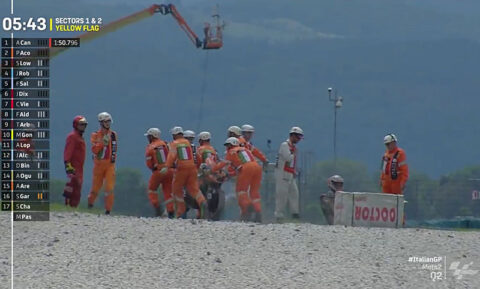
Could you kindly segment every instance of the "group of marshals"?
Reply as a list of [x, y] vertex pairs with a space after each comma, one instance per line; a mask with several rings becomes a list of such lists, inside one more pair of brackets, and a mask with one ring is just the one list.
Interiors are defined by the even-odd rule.
[[[199, 169], [215, 173], [221, 172], [235, 179], [235, 192], [241, 215], [240, 220], [262, 222], [262, 209], [260, 191], [262, 176], [261, 162], [265, 168], [268, 164], [266, 156], [252, 144], [251, 140], [255, 130], [253, 126], [246, 124], [241, 127], [231, 125], [227, 130], [227, 139], [223, 142], [226, 150], [224, 159], [219, 158], [217, 152], [210, 144], [211, 133], [204, 131], [196, 136], [194, 132], [178, 126], [173, 127], [170, 131], [173, 141], [169, 143], [162, 139], [160, 128], [150, 128], [145, 132], [148, 142], [145, 153], [146, 165], [152, 172], [148, 185], [148, 198], [158, 216], [162, 215], [161, 206], [157, 191], [161, 185], [163, 195], [163, 203], [169, 218], [179, 218], [185, 216], [186, 206], [185, 202], [186, 194], [195, 201], [199, 209], [197, 218], [208, 218], [208, 204], [200, 188], [198, 177]], [[111, 130], [112, 116], [105, 111], [97, 115], [100, 128], [91, 134], [90, 140], [94, 163], [92, 186], [88, 196], [88, 207], [92, 208], [101, 189], [104, 188], [105, 214], [110, 215], [114, 202], [115, 168], [118, 137], [116, 132]], [[275, 205], [275, 217], [279, 220], [284, 219], [287, 205], [292, 218], [299, 218], [299, 195], [296, 180], [297, 149], [296, 144], [303, 139], [303, 130], [299, 127], [291, 127], [287, 140], [280, 145], [275, 166], [276, 200]], [[83, 136], [88, 123], [84, 116], [76, 116], [73, 121], [73, 131], [67, 136], [64, 154], [65, 169], [68, 180], [64, 189], [65, 204], [74, 208], [79, 205], [83, 180], [83, 167], [86, 155], [86, 146]], [[408, 177], [408, 168], [404, 151], [396, 146], [397, 138], [394, 134], [388, 134], [383, 140], [388, 149], [382, 159], [383, 163], [381, 177], [382, 189], [384, 193], [402, 194]], [[328, 197], [322, 196], [322, 207], [331, 224], [332, 204]], [[328, 180], [332, 184], [340, 179], [343, 185], [342, 177], [334, 176]], [[194, 137], [198, 137], [199, 147], [194, 144]]]

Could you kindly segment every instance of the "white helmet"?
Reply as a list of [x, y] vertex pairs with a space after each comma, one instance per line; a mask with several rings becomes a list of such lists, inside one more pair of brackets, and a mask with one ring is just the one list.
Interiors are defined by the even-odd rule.
[[334, 175], [330, 177], [327, 180], [328, 187], [334, 191], [334, 192], [338, 190], [337, 189], [334, 183], [341, 183], [343, 186], [344, 180], [340, 175]]
[[237, 138], [233, 137], [230, 137], [226, 139], [224, 143], [224, 145], [229, 144], [233, 145], [234, 146], [238, 146], [239, 144], [239, 140]]
[[207, 141], [211, 139], [211, 134], [209, 132], [205, 131], [204, 131], [198, 134], [199, 141], [200, 140]]
[[108, 112], [102, 112], [98, 114], [98, 120], [99, 122], [109, 120], [113, 123], [113, 120], [111, 116]]
[[304, 134], [303, 130], [299, 127], [293, 127], [291, 128], [289, 133], [293, 133], [302, 135]]
[[344, 183], [344, 179], [339, 175], [334, 175], [328, 178], [328, 180], [329, 184], [331, 182], [340, 183]]
[[241, 131], [244, 132], [253, 132], [255, 131], [254, 127], [248, 124], [244, 124], [243, 126], [242, 124]]
[[185, 130], [183, 133], [185, 138], [195, 138], [195, 132], [191, 130]]
[[384, 144], [387, 144], [392, 142], [396, 142], [398, 141], [397, 137], [393, 134], [389, 134], [385, 136], [384, 139]]
[[241, 133], [241, 128], [237, 126], [230, 126], [227, 131], [230, 132], [231, 132], [239, 136], [243, 133]]
[[170, 131], [172, 135], [183, 134], [183, 128], [179, 126], [174, 126], [176, 127], [173, 127]]
[[149, 135], [155, 138], [159, 139], [161, 134], [161, 133], [160, 129], [156, 128], [149, 128], [145, 134], [143, 135], [145, 136], [149, 136]]

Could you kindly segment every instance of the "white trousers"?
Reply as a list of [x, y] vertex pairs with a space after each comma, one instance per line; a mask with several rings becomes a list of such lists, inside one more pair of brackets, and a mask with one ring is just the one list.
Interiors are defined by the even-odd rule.
[[292, 174], [285, 172], [279, 172], [277, 171], [275, 175], [276, 185], [276, 199], [275, 218], [281, 218], [285, 217], [285, 211], [287, 204], [291, 214], [299, 214], [299, 194], [297, 184], [295, 179]]

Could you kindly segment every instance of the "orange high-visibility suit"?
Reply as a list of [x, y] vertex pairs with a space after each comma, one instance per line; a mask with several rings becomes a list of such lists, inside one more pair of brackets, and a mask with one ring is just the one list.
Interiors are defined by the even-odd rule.
[[[237, 146], [228, 149], [227, 151], [225, 159], [230, 162], [232, 167], [238, 171], [238, 176], [236, 184], [236, 190], [237, 198], [242, 214], [246, 214], [250, 205], [253, 205], [254, 210], [257, 212], [262, 212], [261, 206], [260, 189], [261, 183], [262, 169], [255, 160], [254, 157], [250, 151], [243, 147]], [[212, 171], [217, 171], [227, 165], [227, 162], [221, 162], [216, 166], [214, 167]]]
[[408, 166], [406, 162], [406, 157], [405, 153], [403, 149], [397, 147], [390, 151], [386, 151], [382, 159], [382, 168], [381, 179], [382, 189], [383, 193], [396, 194], [403, 194], [403, 190], [408, 179], [409, 175], [409, 171]]
[[113, 206], [114, 200], [115, 170], [115, 164], [117, 153], [117, 144], [118, 138], [115, 131], [101, 129], [91, 134], [91, 143], [92, 145], [91, 150], [93, 154], [94, 161], [92, 187], [88, 199], [88, 204], [93, 205], [101, 188], [104, 184], [105, 196], [104, 198], [106, 211], [110, 212]]
[[[207, 163], [207, 165], [213, 164], [211, 165], [213, 166], [218, 162], [218, 158], [216, 150], [210, 145], [210, 144], [206, 143], [197, 148], [197, 154], [196, 152], [197, 160], [197, 168], [200, 168], [200, 164]], [[204, 186], [204, 182], [202, 177], [199, 181], [199, 186], [204, 193], [206, 189]]]
[[203, 163], [212, 155], [214, 155], [215, 159], [217, 158], [217, 153], [215, 149], [209, 144], [204, 144], [197, 148], [197, 155], [196, 153], [197, 159], [197, 167], [198, 167]]
[[167, 144], [163, 141], [159, 139], [156, 139], [146, 147], [146, 152], [145, 154], [147, 167], [152, 170], [152, 174], [149, 180], [148, 187], [148, 197], [152, 205], [156, 208], [160, 207], [157, 190], [161, 183], [164, 197], [164, 203], [168, 213], [174, 213], [174, 207], [172, 195], [172, 189], [173, 171], [171, 168], [166, 174], [161, 174], [160, 170], [165, 167], [169, 150]]
[[186, 209], [183, 194], [183, 188], [186, 187], [188, 194], [194, 198], [200, 207], [206, 201], [199, 188], [197, 177], [197, 167], [194, 161], [191, 143], [186, 139], [181, 137], [170, 143], [170, 150], [167, 157], [166, 167], [171, 168], [175, 166], [175, 170], [173, 180], [173, 196], [176, 209], [176, 216], [180, 217], [185, 213]]
[[238, 137], [237, 138], [239, 141], [239, 146], [241, 147], [245, 147], [245, 146], [247, 142], [243, 136]]
[[257, 148], [250, 142], [249, 141], [245, 141], [244, 147], [248, 149], [248, 150], [252, 152], [253, 156], [254, 156], [262, 162], [264, 163], [267, 162], [267, 159], [265, 155]]

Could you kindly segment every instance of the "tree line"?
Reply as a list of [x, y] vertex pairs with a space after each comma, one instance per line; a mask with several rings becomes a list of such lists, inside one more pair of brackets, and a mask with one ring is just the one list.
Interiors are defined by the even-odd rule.
[[[405, 211], [408, 220], [426, 220], [443, 218], [450, 219], [459, 216], [469, 216], [480, 217], [480, 200], [472, 200], [472, 192], [480, 189], [480, 166], [471, 166], [453, 172], [436, 179], [431, 178], [424, 173], [412, 171], [404, 193], [406, 202]], [[379, 179], [379, 172], [372, 173], [368, 172], [367, 166], [361, 163], [345, 159], [339, 159], [335, 167], [333, 161], [322, 161], [314, 163], [311, 167], [300, 173], [299, 180], [301, 211], [302, 221], [322, 224], [326, 223], [320, 207], [320, 195], [328, 191], [326, 179], [334, 174], [339, 174], [345, 179], [344, 190], [351, 192], [380, 192]], [[117, 170], [114, 213], [124, 215], [154, 217], [153, 210], [147, 198], [147, 180], [140, 170], [129, 168], [121, 168]], [[262, 184], [262, 204], [266, 220], [273, 219], [273, 212], [275, 204], [275, 184], [272, 170], [264, 173]], [[233, 187], [230, 182], [223, 186], [227, 196], [226, 208], [224, 216], [225, 219], [234, 219], [238, 217], [238, 206], [234, 198]], [[63, 203], [62, 193], [65, 180], [51, 180], [50, 197], [50, 202]], [[86, 196], [89, 192], [83, 189], [81, 206], [86, 207]], [[100, 202], [96, 206], [101, 207], [104, 205]], [[83, 185], [89, 187], [88, 182]]]

